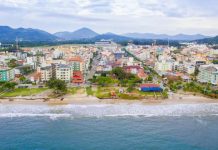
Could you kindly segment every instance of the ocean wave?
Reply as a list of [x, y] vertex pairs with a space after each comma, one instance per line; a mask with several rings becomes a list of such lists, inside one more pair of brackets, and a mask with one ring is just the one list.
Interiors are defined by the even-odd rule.
[[167, 105], [158, 105], [152, 106], [154, 105], [131, 104], [110, 104], [88, 105], [72, 105], [72, 104], [61, 106], [34, 105], [8, 104], [9, 105], [0, 104], [0, 118], [11, 117], [48, 117], [52, 119], [67, 117], [75, 118], [78, 117], [112, 117], [127, 116], [131, 116], [135, 117], [140, 116], [150, 117], [157, 116], [201, 116], [214, 115], [218, 115], [218, 104], [189, 104]]

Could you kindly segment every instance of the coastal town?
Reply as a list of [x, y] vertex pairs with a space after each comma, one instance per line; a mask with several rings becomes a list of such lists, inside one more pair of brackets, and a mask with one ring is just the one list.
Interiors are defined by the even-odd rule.
[[[211, 98], [218, 98], [218, 47], [215, 45], [210, 45], [191, 43], [182, 43], [179, 47], [167, 45], [157, 45], [155, 41], [152, 45], [136, 45], [131, 42], [124, 46], [116, 43], [111, 40], [101, 40], [92, 44], [67, 44], [51, 46], [21, 47], [17, 44], [0, 44], [0, 80], [1, 84], [0, 95], [1, 98], [23, 97], [33, 97], [42, 93], [40, 97], [49, 98], [59, 97], [63, 100], [65, 95], [82, 93], [83, 94], [96, 97], [100, 99], [126, 99], [130, 100], [151, 99], [164, 99], [169, 98], [175, 93], [189, 93], [195, 95], [202, 95]], [[45, 92], [50, 90], [53, 89], [53, 92]]]

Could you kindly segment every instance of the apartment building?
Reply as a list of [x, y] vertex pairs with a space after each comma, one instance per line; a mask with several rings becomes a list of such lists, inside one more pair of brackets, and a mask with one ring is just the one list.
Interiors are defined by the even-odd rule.
[[52, 77], [52, 67], [51, 66], [47, 66], [45, 67], [41, 67], [39, 71], [40, 73], [40, 78], [42, 82], [45, 82], [51, 79]]
[[202, 83], [210, 83], [214, 85], [218, 85], [218, 65], [216, 64], [217, 65], [213, 64], [209, 64], [211, 65], [201, 65], [199, 68], [199, 73], [197, 77], [197, 80]]
[[54, 72], [55, 70], [55, 78], [58, 79], [62, 80], [66, 82], [70, 82], [71, 80], [71, 67], [68, 65], [63, 64], [60, 64], [56, 65]]
[[15, 74], [14, 69], [12, 69], [5, 67], [7, 68], [0, 68], [0, 81], [2, 82], [6, 81], [10, 81], [14, 79], [15, 78]]
[[83, 74], [85, 71], [85, 64], [82, 58], [78, 56], [76, 56], [69, 59], [69, 64], [72, 70], [75, 71], [81, 71]]

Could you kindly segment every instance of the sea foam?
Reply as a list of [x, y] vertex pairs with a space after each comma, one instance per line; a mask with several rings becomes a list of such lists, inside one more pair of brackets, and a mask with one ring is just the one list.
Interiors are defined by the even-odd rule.
[[218, 104], [214, 104], [189, 104], [167, 105], [153, 105], [131, 104], [109, 104], [87, 105], [73, 105], [73, 104], [57, 106], [37, 105], [10, 104], [0, 104], [0, 117], [48, 117], [52, 119], [66, 117], [76, 118], [79, 117], [104, 117], [106, 116], [110, 117], [123, 116], [143, 116], [147, 117], [158, 116], [201, 116], [214, 115], [218, 115]]

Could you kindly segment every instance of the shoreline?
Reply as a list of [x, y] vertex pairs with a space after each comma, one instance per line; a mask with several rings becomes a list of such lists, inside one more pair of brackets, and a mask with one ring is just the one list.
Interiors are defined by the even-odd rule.
[[68, 95], [67, 95], [63, 97], [65, 99], [61, 100], [61, 98], [56, 98], [36, 97], [38, 96], [30, 97], [15, 97], [0, 99], [0, 104], [14, 104], [35, 105], [49, 105], [47, 106], [64, 105], [72, 104], [75, 105], [91, 105], [112, 104], [131, 104], [152, 105], [168, 105], [187, 104], [191, 104], [212, 103], [218, 103], [218, 100], [205, 97], [197, 95], [196, 96], [189, 94], [175, 94], [174, 92], [174, 94], [169, 97], [171, 98], [165, 99], [157, 99], [159, 100], [153, 99], [134, 100], [114, 99], [99, 99], [93, 96], [88, 96], [84, 94]]

